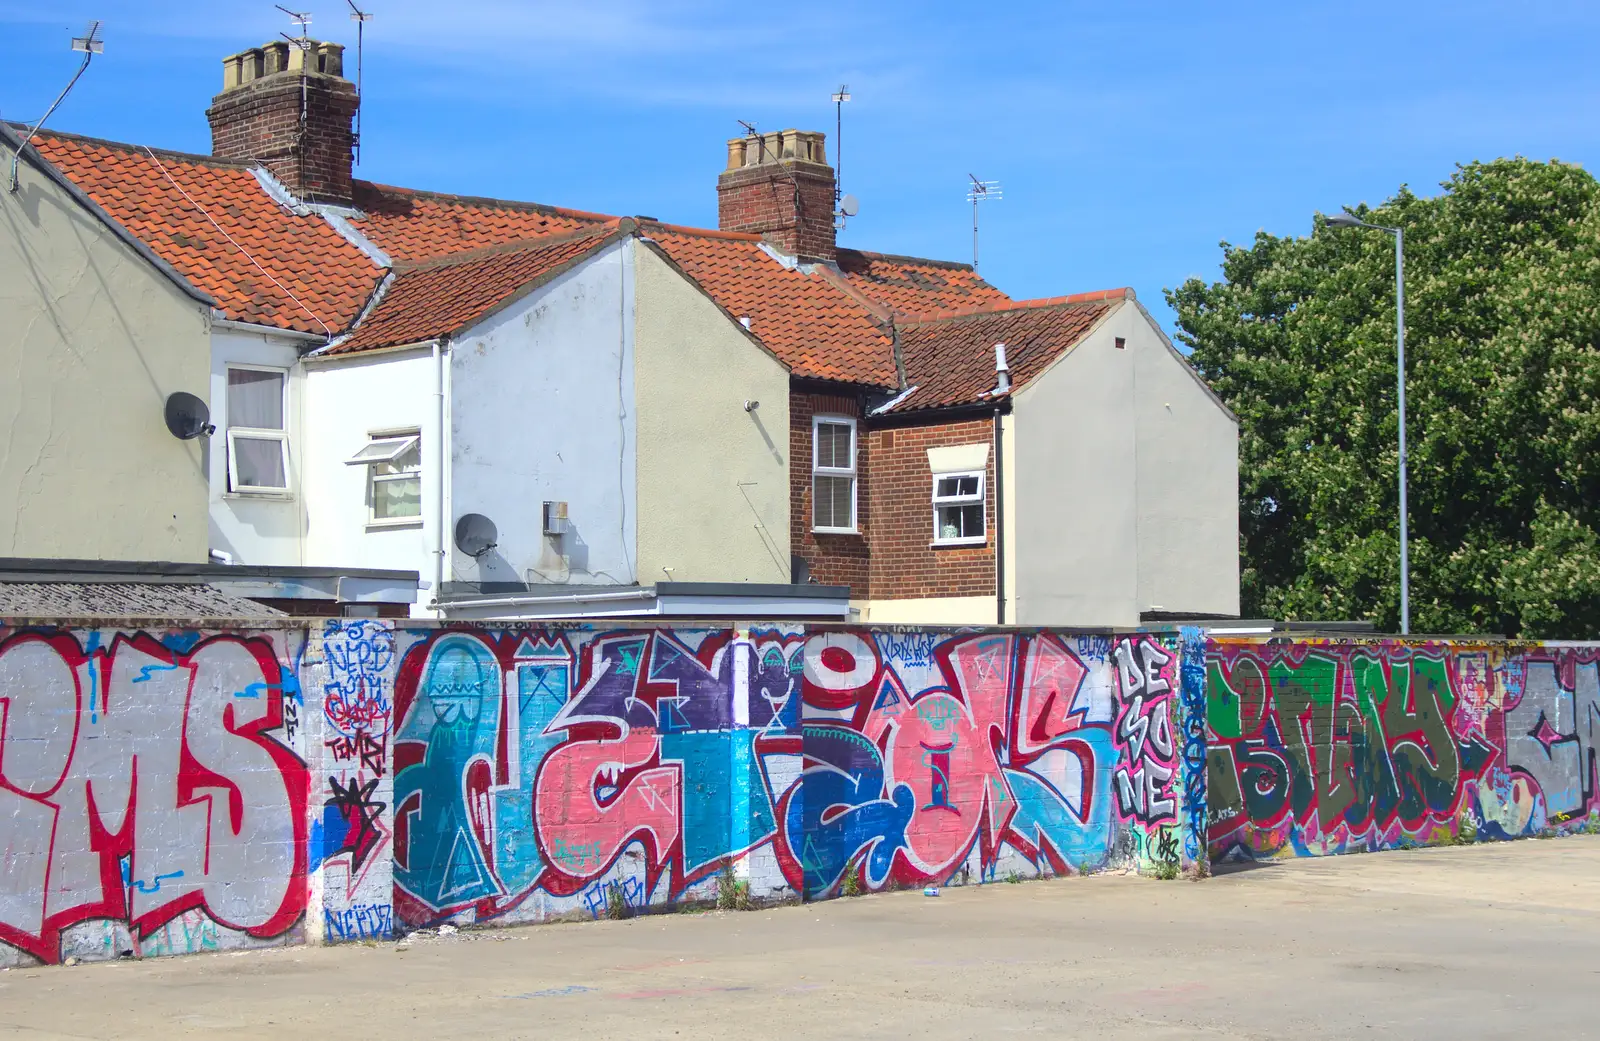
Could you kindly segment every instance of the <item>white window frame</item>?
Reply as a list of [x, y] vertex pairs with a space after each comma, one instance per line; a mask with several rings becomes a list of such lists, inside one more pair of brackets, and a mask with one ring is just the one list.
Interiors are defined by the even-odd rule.
[[[283, 429], [270, 429], [228, 426], [225, 431], [227, 456], [226, 463], [228, 493], [242, 496], [292, 498], [293, 476], [290, 466], [290, 374], [288, 369], [271, 366], [229, 363], [224, 367], [224, 396], [233, 394], [230, 375], [233, 370], [270, 373], [281, 377]], [[238, 478], [235, 436], [256, 440], [274, 440], [279, 442], [285, 484], [281, 487], [269, 486], [243, 485]], [[228, 402], [225, 397], [224, 420], [228, 414]]]
[[[353, 456], [346, 460], [347, 465], [365, 466], [367, 473], [365, 485], [368, 512], [366, 524], [367, 529], [379, 528], [416, 527], [423, 523], [420, 497], [423, 475], [423, 462], [420, 451], [421, 432], [418, 427], [375, 430], [369, 432], [366, 444]], [[417, 481], [419, 494], [419, 512], [416, 516], [394, 517], [380, 517], [376, 516], [377, 484], [413, 479]], [[391, 474], [378, 474], [377, 464], [390, 463], [414, 449], [418, 447], [418, 463], [414, 471]], [[368, 453], [374, 446], [386, 442], [391, 442], [382, 453]]]
[[[812, 532], [840, 534], [859, 534], [858, 515], [858, 454], [859, 446], [857, 420], [849, 416], [821, 414], [812, 416], [812, 502]], [[848, 527], [830, 527], [817, 525], [816, 479], [820, 477], [849, 478], [851, 491], [850, 523]], [[849, 468], [820, 466], [818, 429], [823, 424], [848, 426], [850, 433]]]
[[[953, 471], [933, 474], [932, 488], [933, 546], [962, 546], [987, 545], [989, 538], [987, 527], [986, 470]], [[981, 535], [956, 538], [942, 538], [939, 517], [941, 508], [969, 506], [979, 506], [983, 530]], [[949, 479], [974, 477], [978, 480], [976, 494], [945, 496], [939, 496], [939, 482]]]

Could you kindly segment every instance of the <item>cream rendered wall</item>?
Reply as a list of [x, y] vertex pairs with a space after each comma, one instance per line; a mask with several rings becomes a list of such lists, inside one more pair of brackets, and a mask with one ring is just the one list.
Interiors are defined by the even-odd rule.
[[1014, 489], [1016, 622], [1025, 625], [1136, 625], [1139, 621], [1134, 352], [1115, 348], [1115, 337], [1130, 338], [1140, 314], [1135, 306], [1119, 304], [1080, 344], [1014, 396], [1015, 463], [1005, 477]]
[[1143, 310], [1131, 305], [1142, 320], [1133, 322], [1128, 345], [1134, 361], [1137, 442], [1139, 573], [1139, 609], [1237, 616], [1239, 609], [1238, 494], [1238, 424], [1204, 386]]
[[[236, 564], [292, 566], [307, 564], [304, 550], [305, 520], [302, 480], [303, 460], [308, 448], [302, 420], [305, 391], [301, 352], [319, 342], [270, 332], [215, 327], [211, 338], [211, 411], [218, 433], [207, 442], [210, 495], [210, 547], [230, 554]], [[282, 370], [289, 374], [286, 419], [289, 429], [289, 490], [283, 494], [237, 493], [228, 491], [226, 426], [228, 373], [230, 364]]]
[[925, 625], [994, 625], [997, 617], [997, 606], [994, 596], [887, 599], [852, 602], [851, 606], [859, 612], [859, 622], [866, 624]]
[[[789, 516], [789, 374], [782, 364], [756, 344], [702, 293], [653, 251], [642, 245], [635, 249], [636, 294], [635, 377], [638, 434], [639, 572], [642, 582], [682, 581], [787, 583], [790, 579]], [[745, 401], [759, 401], [759, 407], [745, 412]]]
[[[362, 355], [306, 360], [304, 427], [306, 439], [301, 468], [307, 515], [306, 563], [313, 566], [416, 570], [428, 587], [412, 610], [413, 615], [425, 616], [435, 580], [440, 483], [439, 476], [438, 367], [431, 347]], [[369, 467], [347, 463], [368, 441], [374, 431], [412, 428], [421, 432], [422, 491], [421, 516], [412, 522], [374, 524], [370, 522]]]
[[24, 162], [17, 194], [0, 191], [0, 372], [0, 555], [200, 562], [207, 558], [206, 485], [200, 441], [179, 442], [164, 426], [163, 405], [169, 394], [183, 390], [207, 399], [209, 308], [188, 296], [59, 187]]
[[1003, 448], [1001, 459], [1003, 474], [1000, 482], [1004, 515], [1002, 526], [1003, 543], [999, 566], [1003, 569], [1005, 604], [1005, 623], [1018, 624], [1017, 559], [1017, 483], [1013, 476], [1017, 473], [1016, 437], [1016, 417], [1014, 412], [1001, 415], [1001, 426]]

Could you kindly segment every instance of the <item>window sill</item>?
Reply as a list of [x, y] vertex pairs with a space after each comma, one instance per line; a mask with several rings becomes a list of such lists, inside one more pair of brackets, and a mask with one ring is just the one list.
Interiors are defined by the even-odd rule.
[[221, 497], [225, 500], [271, 501], [280, 502], [293, 502], [295, 497], [293, 493], [285, 491], [230, 491], [223, 493]]
[[986, 536], [977, 538], [955, 539], [937, 539], [929, 543], [930, 548], [943, 548], [980, 547], [989, 545], [989, 540]]
[[814, 534], [855, 536], [859, 536], [863, 533], [857, 528], [844, 529], [840, 528], [827, 528], [813, 527], [810, 531]]
[[422, 528], [424, 521], [421, 517], [386, 520], [369, 520], [365, 526], [367, 532]]

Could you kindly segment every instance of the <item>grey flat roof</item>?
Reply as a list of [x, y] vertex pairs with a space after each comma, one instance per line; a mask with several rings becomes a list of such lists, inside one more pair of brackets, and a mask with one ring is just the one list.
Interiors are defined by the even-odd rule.
[[0, 558], [0, 581], [41, 581], [43, 576], [61, 576], [64, 581], [114, 581], [132, 576], [142, 581], [205, 581], [213, 579], [246, 580], [254, 577], [269, 578], [362, 578], [416, 585], [421, 578], [417, 571], [352, 568], [169, 562], [165, 561], [125, 561], [43, 558]]
[[[643, 596], [668, 597], [752, 597], [824, 600], [848, 600], [851, 587], [836, 585], [753, 583], [706, 583], [673, 581], [653, 585], [583, 584], [550, 584], [492, 583], [480, 585], [476, 583], [447, 582], [437, 599], [442, 603], [468, 599], [550, 597], [596, 597], [611, 594], [636, 592]], [[5, 561], [0, 559], [0, 571]]]
[[137, 617], [182, 618], [187, 617], [252, 619], [286, 617], [285, 613], [241, 597], [233, 596], [203, 582], [175, 583], [151, 583], [134, 581], [60, 582], [0, 582], [0, 617]]

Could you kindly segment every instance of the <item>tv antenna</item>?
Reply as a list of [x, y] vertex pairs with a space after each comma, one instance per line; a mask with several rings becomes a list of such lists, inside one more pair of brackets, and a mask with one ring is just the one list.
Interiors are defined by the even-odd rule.
[[[364, 101], [363, 87], [364, 25], [374, 17], [371, 13], [362, 11], [352, 0], [346, 0], [352, 11], [350, 19], [358, 24], [357, 67], [358, 76], [357, 83], [358, 102]], [[354, 161], [358, 166], [360, 162], [362, 106], [358, 104], [355, 117], [354, 148]]]
[[308, 12], [297, 12], [289, 9], [280, 4], [273, 5], [290, 18], [291, 22], [300, 26], [299, 39], [308, 39], [308, 28], [313, 16]]
[[83, 36], [72, 38], [71, 49], [84, 55], [82, 63], [66, 87], [24, 138], [12, 158], [8, 191], [13, 194], [19, 190], [19, 167], [21, 154], [32, 142], [33, 138], [49, 117], [67, 96], [87, 69], [95, 55], [103, 52], [103, 43], [100, 37], [102, 22], [96, 20], [89, 22]]
[[836, 107], [835, 168], [835, 229], [843, 229], [847, 218], [859, 211], [853, 195], [848, 197], [853, 206], [846, 207], [844, 201], [847, 197], [842, 194], [842, 104], [851, 100], [848, 84], [841, 84], [838, 90], [830, 96]]
[[971, 184], [966, 197], [973, 205], [973, 270], [977, 271], [979, 259], [979, 202], [1000, 201], [1002, 197], [1002, 190], [998, 181], [981, 181], [969, 173]]

